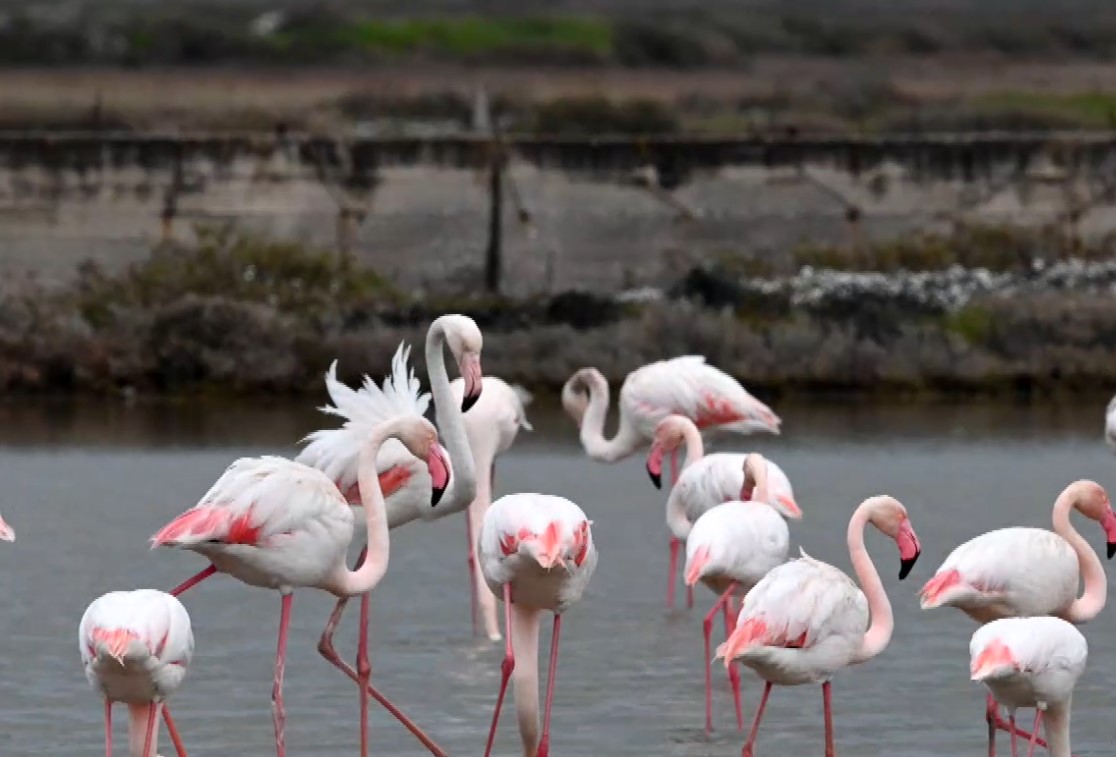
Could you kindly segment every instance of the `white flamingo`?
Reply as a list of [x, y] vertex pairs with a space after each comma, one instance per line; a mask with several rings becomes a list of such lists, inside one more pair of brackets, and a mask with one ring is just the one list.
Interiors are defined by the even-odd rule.
[[[376, 469], [380, 448], [388, 438], [397, 438], [413, 457], [425, 460], [435, 499], [448, 486], [449, 466], [433, 425], [421, 417], [399, 417], [376, 426], [360, 451], [358, 483], [363, 501], [368, 545], [367, 559], [353, 572], [346, 567], [345, 557], [354, 532], [354, 513], [332, 480], [315, 468], [278, 457], [242, 458], [233, 463], [198, 504], [169, 523], [152, 538], [153, 547], [168, 546], [195, 551], [207, 558], [215, 569], [248, 584], [280, 591], [282, 605], [272, 698], [277, 756], [285, 757], [285, 710], [282, 696], [287, 638], [294, 587], [314, 587], [343, 598], [369, 593], [386, 573], [390, 551], [386, 508]], [[361, 757], [368, 755], [368, 694], [375, 696], [437, 756], [445, 753], [369, 685], [370, 672], [366, 618], [361, 618], [356, 672], [342, 663], [343, 671], [360, 686]]]
[[[705, 456], [703, 441], [697, 426], [686, 416], [672, 415], [658, 422], [645, 466], [656, 488], [661, 488], [662, 462], [666, 455], [673, 455], [681, 448], [685, 448], [682, 470], [671, 488], [666, 505], [666, 521], [671, 532], [666, 603], [668, 607], [673, 607], [679, 549], [687, 539], [693, 524], [710, 508], [727, 501], [751, 499], [750, 491], [745, 486], [743, 467], [746, 453], [716, 453]], [[788, 518], [797, 519], [802, 516], [789, 480], [777, 463], [765, 459], [768, 501]], [[687, 604], [692, 607], [692, 590], [687, 589]]]
[[903, 505], [890, 496], [875, 496], [864, 501], [850, 518], [847, 537], [852, 566], [863, 591], [840, 569], [805, 555], [772, 569], [746, 596], [731, 637], [717, 649], [717, 657], [724, 657], [726, 666], [738, 659], [765, 680], [765, 688], [743, 751], [743, 757], [752, 757], [758, 729], [773, 684], [794, 685], [822, 683], [827, 757], [836, 755], [831, 706], [831, 676], [843, 667], [868, 661], [883, 652], [890, 640], [894, 625], [892, 609], [881, 580], [864, 545], [864, 529], [869, 524], [896, 541], [900, 557], [900, 580], [908, 576], [920, 553], [919, 542]]
[[[789, 531], [784, 517], [799, 519], [801, 514], [772, 505], [767, 482], [768, 466], [761, 455], [753, 453], [745, 457], [743, 464], [743, 492], [749, 495], [747, 501], [731, 501], [708, 509], [694, 524], [686, 542], [685, 584], [690, 588], [700, 581], [720, 596], [703, 620], [705, 673], [706, 732], [712, 731], [711, 639], [714, 616], [723, 608], [726, 636], [732, 633], [731, 598], [745, 596], [766, 574], [786, 560], [789, 546]], [[743, 728], [739, 670], [731, 665], [729, 670], [739, 730]]]
[[[1108, 558], [1116, 552], [1116, 519], [1107, 494], [1101, 486], [1092, 481], [1082, 480], [1070, 484], [1058, 497], [1053, 507], [1053, 532], [1043, 529], [1017, 527], [998, 529], [979, 536], [957, 547], [920, 591], [922, 609], [953, 606], [981, 624], [1008, 617], [1054, 615], [1074, 623], [1082, 623], [1095, 618], [1106, 605], [1107, 581], [1102, 561], [1070, 522], [1070, 511], [1076, 510], [1086, 517], [1100, 523], [1106, 535]], [[1032, 734], [1016, 729], [1004, 720], [993, 697], [989, 694], [986, 704], [990, 749], [994, 749], [996, 728], [1030, 738]], [[1084, 592], [1077, 596], [1080, 575], [1084, 580]]]
[[[1036, 711], [1032, 734], [1037, 734], [1040, 721], [1044, 727], [1051, 757], [1071, 757], [1069, 722], [1073, 689], [1087, 663], [1088, 647], [1085, 637], [1071, 624], [1059, 617], [1001, 618], [979, 627], [973, 635], [970, 645], [970, 671], [973, 680], [983, 683], [997, 702], [1008, 708], [1010, 724], [1014, 725], [1016, 710], [1021, 707], [1034, 707]], [[1011, 754], [1017, 756], [1016, 730], [1012, 730]], [[1033, 754], [1038, 739], [1032, 735], [1028, 757]]]
[[597, 368], [583, 368], [568, 379], [562, 390], [563, 407], [580, 426], [580, 440], [587, 454], [595, 460], [612, 463], [627, 457], [645, 446], [652, 438], [656, 425], [669, 414], [688, 416], [702, 431], [716, 429], [740, 433], [763, 431], [778, 434], [781, 421], [766, 405], [754, 397], [734, 378], [706, 363], [703, 356], [682, 356], [645, 365], [628, 374], [621, 388], [619, 397], [620, 415], [617, 435], [608, 441], [602, 436], [609, 403], [609, 384]]
[[112, 707], [115, 702], [127, 703], [129, 711], [129, 754], [133, 757], [152, 757], [157, 752], [157, 725], [160, 711], [179, 757], [185, 757], [186, 753], [165, 700], [181, 686], [194, 651], [194, 639], [188, 613], [175, 597], [157, 590], [112, 591], [93, 601], [86, 610], [80, 622], [78, 632], [79, 647], [86, 676], [90, 683], [104, 698], [105, 746], [106, 757], [112, 756]]
[[[577, 505], [561, 497], [525, 493], [507, 495], [494, 502], [484, 517], [478, 548], [481, 569], [490, 590], [504, 600], [506, 635], [506, 649], [501, 668], [501, 683], [484, 756], [491, 755], [499, 716], [509, 678], [515, 674], [514, 694], [524, 757], [547, 757], [549, 750], [550, 720], [554, 693], [562, 613], [582, 596], [597, 563], [597, 553], [590, 530], [591, 522]], [[538, 652], [539, 613], [547, 610], [554, 614], [552, 641], [542, 733], [538, 731]]]
[[[483, 380], [483, 388], [479, 400], [464, 416], [465, 432], [476, 470], [476, 497], [465, 512], [468, 547], [467, 561], [470, 577], [471, 611], [474, 633], [477, 627], [478, 611], [487, 637], [493, 642], [501, 639], [496, 598], [488, 588], [482, 574], [476, 568], [475, 552], [484, 516], [492, 502], [495, 479], [495, 460], [512, 446], [521, 428], [530, 431], [532, 427], [526, 416], [526, 406], [531, 400], [531, 395], [519, 385], [510, 385], [496, 377], [486, 376]], [[450, 384], [455, 398], [462, 398], [465, 386], [460, 378]]]

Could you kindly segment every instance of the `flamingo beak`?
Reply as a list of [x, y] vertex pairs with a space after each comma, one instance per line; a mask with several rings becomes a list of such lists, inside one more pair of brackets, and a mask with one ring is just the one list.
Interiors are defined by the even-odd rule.
[[662, 486], [662, 463], [664, 452], [662, 445], [657, 442], [652, 445], [646, 463], [646, 468], [650, 478], [655, 488], [661, 490]]
[[450, 480], [451, 470], [445, 451], [441, 446], [436, 443], [431, 446], [427, 459], [427, 465], [431, 480], [432, 488], [431, 505], [436, 507], [444, 494]]
[[483, 375], [479, 355], [472, 352], [466, 352], [459, 362], [459, 368], [465, 387], [461, 408], [462, 413], [467, 412], [474, 406], [481, 396], [483, 385]]
[[903, 520], [896, 536], [896, 541], [900, 551], [901, 565], [898, 579], [903, 580], [909, 575], [919, 557], [921, 552], [919, 540], [908, 520]]
[[1110, 559], [1116, 554], [1116, 515], [1110, 506], [1108, 506], [1101, 520], [1101, 524], [1105, 531], [1107, 544], [1107, 558]]
[[15, 542], [15, 532], [0, 516], [0, 540], [8, 542]]

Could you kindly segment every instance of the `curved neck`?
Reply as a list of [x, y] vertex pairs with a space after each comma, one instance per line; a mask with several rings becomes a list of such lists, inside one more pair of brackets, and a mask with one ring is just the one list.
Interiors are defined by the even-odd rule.
[[462, 412], [451, 388], [444, 357], [445, 331], [443, 318], [434, 320], [427, 333], [425, 348], [425, 358], [440, 434], [451, 462], [453, 478], [443, 500], [439, 505], [440, 510], [455, 510], [471, 502], [476, 497], [476, 477], [474, 461], [465, 430]]
[[1082, 596], [1074, 600], [1068, 608], [1062, 613], [1062, 617], [1069, 622], [1079, 623], [1094, 619], [1105, 606], [1107, 594], [1107, 580], [1103, 565], [1095, 552], [1085, 539], [1079, 534], [1070, 521], [1070, 512], [1074, 506], [1074, 501], [1071, 495], [1063, 493], [1055, 503], [1053, 511], [1053, 531], [1067, 541], [1076, 554], [1083, 578], [1084, 588]]
[[[746, 458], [744, 466], [744, 482], [741, 494], [741, 498], [750, 493], [750, 501], [762, 503], [770, 503], [767, 479], [767, 468], [766, 461], [753, 454]], [[861, 536], [861, 545], [864, 542]]]
[[340, 596], [352, 596], [370, 591], [381, 581], [387, 570], [390, 549], [389, 528], [385, 502], [376, 467], [376, 459], [382, 444], [397, 432], [397, 421], [390, 421], [377, 427], [361, 449], [358, 460], [358, 482], [367, 530], [367, 552], [363, 563], [354, 571], [348, 571], [343, 559], [329, 589]]
[[615, 462], [630, 455], [638, 449], [644, 440], [640, 434], [632, 427], [629, 419], [621, 412], [617, 434], [610, 440], [606, 440], [603, 435], [605, 420], [609, 404], [609, 388], [606, 380], [601, 387], [595, 382], [587, 382], [589, 400], [580, 429], [580, 440], [586, 452], [591, 458], [605, 462]]
[[539, 734], [538, 648], [539, 644], [539, 611], [523, 608], [513, 603], [504, 610], [512, 613], [512, 645], [515, 662], [513, 672], [514, 696], [518, 723], [525, 757], [535, 757]]
[[1043, 716], [1043, 726], [1049, 747], [1048, 751], [1049, 757], [1071, 757], [1070, 736], [1070, 721], [1071, 699], [1064, 702], [1052, 704], [1048, 707]]
[[675, 537], [683, 540], [687, 539], [692, 528], [692, 524], [687, 517], [680, 494], [681, 488], [673, 485], [669, 493], [666, 508], [666, 519], [668, 527]]
[[704, 455], [703, 440], [696, 426], [691, 422], [683, 425], [683, 434], [685, 442], [685, 460], [683, 466], [683, 470], [690, 465], [697, 462], [702, 459]]
[[864, 545], [864, 530], [868, 520], [867, 510], [862, 506], [854, 514], [849, 523], [847, 537], [851, 560], [857, 579], [868, 601], [870, 617], [870, 625], [863, 637], [860, 647], [855, 653], [851, 662], [854, 664], [866, 661], [878, 655], [887, 647], [893, 631], [894, 623], [892, 609], [882, 582]]

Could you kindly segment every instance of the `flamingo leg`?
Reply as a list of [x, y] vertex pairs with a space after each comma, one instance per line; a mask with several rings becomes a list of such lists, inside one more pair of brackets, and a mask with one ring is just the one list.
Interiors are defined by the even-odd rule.
[[825, 729], [825, 757], [836, 757], [836, 753], [832, 711], [832, 700], [831, 683], [827, 681], [822, 685], [823, 695], [823, 702]]
[[712, 683], [711, 679], [712, 663], [712, 650], [711, 643], [713, 619], [721, 608], [729, 599], [736, 586], [734, 581], [729, 587], [718, 599], [703, 619], [703, 623], [705, 674], [706, 733], [709, 734], [713, 730], [712, 719]]
[[1043, 714], [1041, 710], [1036, 709], [1035, 719], [1034, 720], [1027, 757], [1033, 757], [1038, 740], [1037, 736], [1042, 719]]
[[185, 581], [173, 589], [169, 593], [173, 596], [178, 596], [217, 572], [216, 568], [212, 563], [210, 565]]
[[758, 734], [759, 725], [762, 717], [773, 686], [772, 682], [765, 682], [765, 687], [750, 730], [742, 752], [742, 757], [753, 757], [753, 750]]
[[359, 628], [358, 649], [356, 669], [358, 678], [361, 724], [360, 722], [361, 757], [368, 757], [368, 732], [369, 728], [368, 717], [368, 688], [370, 680], [371, 670], [368, 648], [368, 643], [370, 604], [370, 593], [366, 592], [361, 597]]
[[472, 632], [474, 636], [478, 633], [478, 597], [476, 571], [476, 563], [474, 551], [472, 515], [471, 514], [471, 505], [465, 509], [466, 528], [468, 545], [467, 556], [467, 564], [469, 577]]
[[187, 757], [186, 751], [175, 723], [165, 703], [164, 702], [162, 712], [164, 721], [167, 727], [168, 733], [179, 757]]
[[293, 594], [287, 593], [282, 595], [282, 601], [272, 697], [272, 705], [277, 757], [285, 757], [285, 724], [286, 716], [282, 693], [284, 674], [288, 631], [293, 600]]
[[[733, 692], [738, 731], [743, 732], [743, 718], [741, 692], [741, 679], [739, 667], [732, 664], [728, 669], [728, 676]], [[723, 613], [726, 639], [730, 636], [735, 628], [735, 622], [732, 611], [732, 595], [726, 598], [723, 608]]]
[[105, 733], [105, 751], [106, 757], [112, 757], [112, 702], [106, 697], [104, 711]]
[[1012, 757], [1018, 757], [1017, 748], [1017, 736], [1015, 730], [1015, 714], [1013, 712], [1009, 714], [1009, 721], [1012, 727], [1012, 731], [1010, 735], [1010, 739], [1011, 753]]
[[509, 679], [514, 669], [515, 663], [511, 629], [511, 586], [508, 582], [504, 587], [505, 642], [505, 656], [501, 664], [501, 682], [488, 737], [484, 757], [490, 757], [494, 742], [499, 715], [504, 699]]
[[536, 757], [548, 757], [549, 750], [551, 713], [556, 679], [556, 672], [559, 653], [559, 643], [561, 624], [561, 614], [555, 614], [553, 628], [544, 715], [543, 726], [538, 747], [536, 753]]
[[149, 705], [146, 731], [144, 745], [142, 753], [143, 757], [154, 757], [152, 746], [155, 731], [157, 727], [157, 709], [158, 705], [152, 701]]
[[694, 603], [693, 586], [686, 586], [686, 603], [687, 609], [693, 609]]
[[666, 604], [669, 610], [674, 608], [674, 596], [679, 554], [681, 546], [681, 541], [672, 535], [669, 544], [669, 553], [668, 584], [666, 598]]
[[1044, 749], [1048, 748], [1046, 741], [1037, 735], [1018, 728], [1013, 727], [1011, 723], [1003, 718], [999, 710], [999, 705], [990, 693], [987, 698], [986, 718], [990, 729], [990, 742], [994, 741], [994, 731], [997, 729], [1016, 734], [1023, 739], [1031, 739], [1034, 735], [1037, 746]]

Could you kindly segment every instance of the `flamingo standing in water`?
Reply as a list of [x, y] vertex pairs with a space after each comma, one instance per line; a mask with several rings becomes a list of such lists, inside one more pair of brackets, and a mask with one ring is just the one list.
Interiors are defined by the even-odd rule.
[[[732, 633], [731, 598], [745, 596], [767, 573], [786, 560], [789, 544], [789, 534], [785, 518], [801, 519], [801, 511], [788, 509], [780, 504], [770, 504], [767, 481], [768, 467], [763, 457], [754, 453], [746, 457], [743, 464], [744, 482], [739, 501], [732, 501], [712, 507], [696, 520], [686, 542], [685, 582], [689, 588], [700, 581], [720, 596], [703, 620], [705, 673], [706, 733], [712, 731], [711, 637], [713, 620], [718, 611], [723, 608], [726, 636]], [[731, 665], [728, 670], [734, 697], [738, 729], [743, 730], [739, 670]]]
[[153, 757], [157, 750], [157, 724], [160, 710], [179, 757], [185, 757], [186, 753], [165, 700], [180, 687], [195, 649], [189, 614], [175, 597], [157, 590], [112, 591], [93, 601], [86, 610], [79, 624], [78, 641], [86, 676], [90, 683], [104, 698], [105, 744], [106, 757], [112, 756], [112, 731], [111, 710], [114, 702], [125, 702], [129, 710], [129, 754], [133, 757]]
[[[978, 628], [970, 642], [970, 671], [973, 680], [985, 684], [996, 701], [1007, 707], [1011, 725], [1015, 723], [1015, 712], [1020, 707], [1035, 707], [1036, 711], [1028, 757], [1032, 755], [1037, 742], [1038, 727], [1042, 721], [1049, 744], [1049, 757], [1071, 757], [1069, 726], [1072, 694], [1077, 680], [1084, 671], [1088, 655], [1088, 646], [1085, 638], [1071, 623], [1056, 617], [1035, 616], [1022, 618], [1006, 618], [993, 621]], [[1012, 729], [1011, 754], [1017, 756], [1016, 731]], [[995, 757], [993, 747], [989, 757]]]
[[[491, 591], [503, 598], [506, 630], [506, 649], [501, 668], [501, 682], [484, 756], [491, 755], [499, 716], [509, 678], [515, 674], [514, 694], [524, 757], [547, 757], [562, 613], [582, 596], [598, 560], [590, 529], [591, 522], [577, 505], [561, 497], [524, 493], [507, 495], [494, 502], [484, 517], [478, 547], [481, 570]], [[542, 733], [538, 732], [538, 652], [539, 614], [542, 610], [554, 613], [552, 641]]]
[[772, 569], [747, 595], [730, 638], [717, 649], [716, 656], [725, 660], [726, 667], [738, 659], [765, 680], [765, 688], [742, 753], [744, 757], [752, 757], [758, 730], [773, 684], [794, 685], [822, 683], [827, 757], [835, 757], [830, 677], [841, 668], [869, 660], [883, 652], [891, 639], [894, 623], [891, 606], [881, 580], [864, 545], [864, 530], [868, 523], [896, 541], [900, 557], [900, 580], [907, 576], [920, 555], [919, 542], [903, 505], [891, 496], [876, 496], [863, 501], [849, 521], [847, 540], [854, 571], [863, 591], [840, 569], [805, 555]]
[[[700, 432], [694, 422], [685, 416], [671, 415], [657, 424], [647, 462], [647, 470], [656, 488], [661, 488], [662, 460], [666, 454], [674, 455], [684, 444], [685, 454], [682, 470], [671, 489], [666, 506], [666, 521], [671, 532], [666, 605], [673, 608], [678, 556], [681, 545], [688, 537], [693, 523], [710, 508], [727, 501], [750, 498], [749, 490], [745, 490], [743, 466], [746, 455], [742, 453], [717, 453], [705, 456]], [[802, 517], [789, 480], [779, 466], [770, 460], [764, 460], [766, 467], [768, 501], [792, 518]], [[687, 588], [687, 605], [692, 607], [692, 588]]]
[[[273, 692], [273, 714], [277, 756], [285, 757], [285, 711], [282, 694], [287, 638], [294, 587], [316, 587], [343, 598], [368, 593], [379, 583], [386, 571], [390, 552], [386, 508], [377, 472], [379, 450], [389, 438], [398, 439], [412, 456], [426, 461], [435, 503], [448, 485], [450, 470], [433, 425], [421, 417], [399, 417], [378, 425], [370, 434], [360, 451], [358, 483], [363, 501], [368, 548], [367, 558], [355, 572], [348, 569], [344, 558], [354, 533], [354, 513], [332, 480], [315, 468], [278, 457], [242, 458], [234, 462], [196, 506], [169, 523], [152, 538], [153, 547], [166, 546], [196, 551], [211, 561], [213, 567], [251, 585], [280, 591], [282, 602]], [[361, 757], [368, 755], [368, 694], [376, 695], [369, 685], [367, 620], [363, 616], [359, 634], [357, 671], [344, 667], [360, 687]], [[433, 754], [445, 754], [418, 729], [408, 725]], [[377, 698], [399, 718], [409, 724], [384, 698]]]
[[[465, 432], [476, 470], [476, 497], [465, 512], [469, 548], [467, 559], [470, 576], [471, 608], [474, 633], [477, 627], [478, 607], [486, 635], [493, 642], [501, 639], [497, 611], [496, 598], [488, 588], [482, 575], [476, 568], [475, 552], [484, 516], [492, 502], [495, 474], [495, 459], [510, 448], [521, 429], [532, 431], [532, 427], [526, 416], [526, 406], [531, 400], [531, 395], [519, 385], [510, 385], [497, 377], [484, 377], [481, 397], [464, 417]], [[455, 379], [450, 385], [456, 399], [462, 397], [465, 389], [463, 379]]]
[[[1096, 617], [1106, 604], [1107, 584], [1103, 563], [1070, 521], [1070, 511], [1075, 509], [1088, 518], [1100, 523], [1106, 535], [1108, 558], [1116, 554], [1116, 518], [1105, 490], [1093, 481], [1080, 480], [1069, 485], [1058, 497], [1053, 507], [1053, 532], [1043, 529], [1017, 527], [994, 530], [977, 537], [957, 547], [920, 591], [922, 609], [954, 606], [980, 624], [1008, 617], [1053, 615], [1074, 623], [1083, 623]], [[1029, 738], [1033, 735], [1020, 730], [1004, 720], [993, 696], [989, 693], [986, 705], [990, 753], [993, 749], [997, 728]], [[1076, 597], [1080, 574], [1085, 579], [1082, 597]]]
[[703, 356], [684, 356], [648, 364], [628, 374], [620, 390], [620, 418], [617, 435], [608, 441], [602, 435], [609, 402], [609, 386], [603, 375], [596, 368], [582, 368], [569, 378], [562, 389], [563, 407], [580, 426], [580, 440], [587, 454], [595, 460], [612, 463], [635, 453], [650, 441], [657, 424], [668, 415], [676, 414], [688, 417], [702, 430], [720, 429], [740, 433], [763, 431], [778, 434], [781, 421], [767, 406], [747, 392], [741, 384], [730, 376], [705, 362]]

